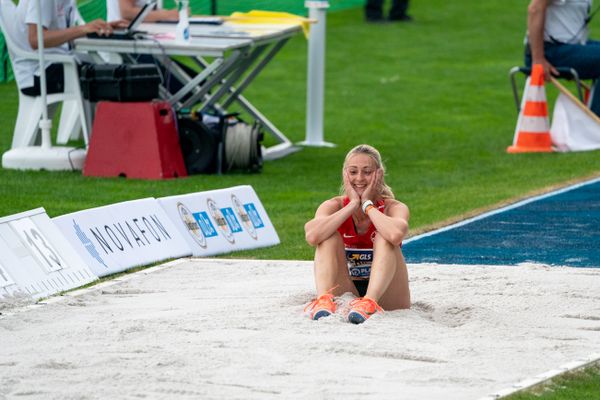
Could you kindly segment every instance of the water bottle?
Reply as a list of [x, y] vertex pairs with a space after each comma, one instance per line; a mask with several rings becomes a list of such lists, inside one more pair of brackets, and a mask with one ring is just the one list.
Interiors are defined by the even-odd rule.
[[189, 0], [179, 0], [178, 5], [179, 21], [176, 27], [176, 42], [183, 44], [190, 44], [190, 26], [189, 22], [188, 13]]

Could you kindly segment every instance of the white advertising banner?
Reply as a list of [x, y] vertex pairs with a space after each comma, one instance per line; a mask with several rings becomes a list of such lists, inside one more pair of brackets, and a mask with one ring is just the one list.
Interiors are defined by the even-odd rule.
[[115, 204], [81, 211], [53, 218], [54, 223], [95, 273], [100, 277], [123, 271], [133, 267], [145, 265], [171, 258], [176, 258], [191, 255], [191, 249], [154, 197]]
[[237, 250], [250, 249], [280, 244], [279, 238], [262, 204], [252, 187], [246, 185], [224, 189], [173, 196], [157, 199], [189, 245], [194, 256], [206, 256], [225, 253]]
[[0, 288], [3, 288], [11, 286], [15, 284], [13, 280], [11, 278], [7, 271], [2, 265], [0, 262]]
[[19, 293], [37, 299], [84, 285], [97, 279], [95, 275], [63, 236], [50, 219], [43, 208], [37, 209], [6, 217], [0, 219], [0, 297]]
[[10, 296], [18, 292], [18, 288], [15, 282], [13, 281], [8, 272], [0, 262], [0, 299], [6, 296]]

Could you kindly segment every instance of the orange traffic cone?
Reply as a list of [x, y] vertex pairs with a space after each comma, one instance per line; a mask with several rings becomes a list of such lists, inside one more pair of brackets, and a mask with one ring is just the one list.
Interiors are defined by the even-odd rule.
[[590, 97], [591, 93], [590, 87], [586, 86], [584, 86], [584, 101], [583, 101], [588, 107], [588, 109], [591, 105]]
[[553, 152], [552, 148], [548, 115], [548, 110], [544, 82], [544, 74], [542, 64], [534, 64], [532, 71], [531, 76], [527, 78], [526, 88], [524, 93], [521, 107], [514, 136], [513, 145], [507, 148], [507, 153], [540, 152]]

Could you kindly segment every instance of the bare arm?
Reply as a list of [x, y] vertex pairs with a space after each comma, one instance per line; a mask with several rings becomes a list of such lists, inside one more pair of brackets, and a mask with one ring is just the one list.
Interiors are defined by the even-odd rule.
[[377, 230], [378, 235], [380, 235], [389, 242], [398, 247], [408, 232], [408, 228], [409, 212], [408, 207], [404, 204], [395, 200], [391, 200], [386, 200], [386, 208], [385, 213], [380, 212], [376, 207], [371, 207], [368, 211], [367, 215]]
[[[86, 24], [58, 30], [49, 30], [44, 28], [43, 34], [44, 42], [44, 47], [56, 47], [70, 41], [86, 35], [88, 33], [96, 32], [101, 35], [107, 35], [112, 33], [113, 27], [118, 25], [122, 21], [116, 21], [113, 23], [108, 23], [100, 19], [97, 19]], [[28, 24], [28, 41], [33, 49], [38, 49], [37, 30], [37, 24]]]
[[[144, 21], [149, 22], [153, 22], [161, 20], [171, 20], [175, 21], [179, 18], [177, 10], [164, 10], [160, 9], [151, 11], [146, 17]], [[135, 6], [135, 0], [119, 0], [119, 7], [122, 19], [130, 20], [134, 19], [141, 9], [141, 8]]]
[[544, 50], [544, 39], [545, 19], [546, 9], [548, 6], [549, 0], [531, 0], [531, 1], [528, 7], [528, 37], [532, 58], [532, 64], [540, 64], [543, 66], [546, 80], [550, 79], [551, 74], [558, 75], [558, 71], [553, 67], [545, 57]]
[[360, 205], [358, 200], [351, 200], [346, 206], [341, 207], [340, 198], [333, 198], [322, 203], [317, 210], [314, 218], [309, 221], [305, 224], [305, 237], [307, 242], [312, 246], [316, 246], [326, 239], [332, 236], [342, 224], [348, 218], [355, 212]]

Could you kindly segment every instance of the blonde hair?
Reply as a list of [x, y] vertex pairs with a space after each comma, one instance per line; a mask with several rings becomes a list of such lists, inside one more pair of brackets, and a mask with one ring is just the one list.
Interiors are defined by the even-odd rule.
[[[347, 154], [344, 161], [342, 173], [346, 167], [349, 159], [353, 156], [357, 154], [364, 154], [370, 157], [375, 163], [377, 168], [383, 170], [383, 175], [378, 188], [377, 187], [377, 192], [381, 198], [385, 199], [387, 198], [394, 199], [395, 197], [391, 189], [385, 182], [385, 168], [379, 151], [372, 146], [365, 144], [361, 144], [351, 149]], [[345, 195], [345, 188], [342, 179], [342, 184], [340, 190], [340, 195]]]

